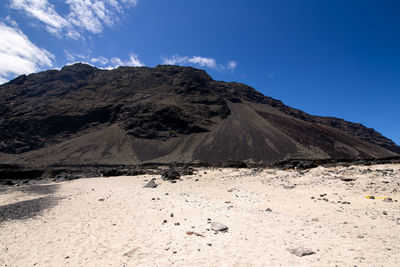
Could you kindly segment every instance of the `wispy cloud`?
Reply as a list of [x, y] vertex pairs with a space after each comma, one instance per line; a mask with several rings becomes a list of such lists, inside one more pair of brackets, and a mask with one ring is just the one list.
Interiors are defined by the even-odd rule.
[[67, 51], [64, 51], [66, 57], [69, 62], [78, 62], [85, 63], [89, 62], [97, 67], [107, 69], [112, 69], [116, 68], [120, 66], [132, 66], [136, 67], [145, 66], [145, 64], [141, 61], [136, 53], [130, 52], [128, 59], [122, 59], [118, 57], [107, 58], [103, 56], [99, 56], [93, 57]]
[[134, 53], [131, 53], [129, 57], [129, 60], [124, 61], [117, 57], [112, 58], [111, 61], [114, 67], [123, 66], [132, 66], [136, 67], [145, 66], [139, 59], [138, 55]]
[[195, 66], [204, 67], [220, 71], [227, 70], [233, 70], [237, 67], [237, 62], [235, 61], [229, 61], [226, 65], [220, 64], [217, 63], [216, 59], [212, 58], [197, 56], [187, 57], [189, 56], [183, 56], [175, 55], [169, 58], [162, 57], [162, 63], [168, 65], [188, 65]]
[[99, 63], [100, 65], [104, 65], [108, 63], [109, 61], [110, 60], [104, 57], [100, 56], [99, 57], [95, 57], [90, 59], [90, 61], [94, 64]]
[[65, 14], [61, 14], [56, 11], [54, 5], [50, 3], [56, 1], [44, 0], [10, 0], [10, 7], [15, 9], [20, 10], [29, 16], [42, 22], [48, 32], [59, 37], [65, 37], [75, 39], [84, 38], [82, 34], [86, 32], [93, 33], [99, 33], [103, 31], [104, 26], [112, 26], [119, 22], [119, 18], [123, 16], [127, 9], [137, 4], [137, 0], [66, 0], [65, 3], [68, 7], [69, 11]]
[[10, 26], [0, 22], [0, 85], [17, 75], [32, 73], [37, 71], [44, 67], [51, 67], [53, 64], [54, 55], [42, 48], [38, 47], [30, 41], [26, 35], [20, 30], [15, 22]]

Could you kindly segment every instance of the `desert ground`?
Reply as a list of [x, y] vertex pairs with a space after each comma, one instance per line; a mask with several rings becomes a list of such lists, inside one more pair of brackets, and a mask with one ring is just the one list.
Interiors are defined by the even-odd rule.
[[[400, 266], [400, 179], [400, 164], [319, 168], [302, 171], [291, 170], [208, 168], [196, 169], [194, 175], [181, 177], [176, 183], [162, 180], [160, 176], [152, 175], [89, 178], [60, 182], [50, 182], [19, 186], [4, 186], [0, 188], [0, 266], [286, 266]], [[216, 221], [228, 227], [227, 231], [215, 231], [211, 229]], [[151, 178], [156, 178], [157, 188], [143, 188]]]

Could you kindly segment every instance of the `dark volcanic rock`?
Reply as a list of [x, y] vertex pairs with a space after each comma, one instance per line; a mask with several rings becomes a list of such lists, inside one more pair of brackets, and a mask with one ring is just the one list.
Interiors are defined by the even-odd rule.
[[[75, 64], [58, 70], [51, 70], [35, 74], [21, 76], [0, 87], [0, 162], [33, 162], [43, 164], [118, 164], [131, 165], [149, 163], [204, 163], [225, 165], [229, 167], [247, 167], [252, 165], [287, 161], [285, 168], [297, 168], [301, 169], [313, 167], [313, 160], [340, 159], [366, 159], [399, 157], [400, 147], [377, 132], [362, 125], [335, 118], [313, 116], [287, 106], [280, 101], [268, 97], [243, 84], [215, 81], [204, 71], [188, 67], [171, 66], [143, 67], [122, 67], [112, 70], [102, 70], [83, 64]], [[135, 175], [119, 168], [115, 170], [103, 170], [103, 176]], [[297, 162], [287, 160], [297, 158]]]
[[146, 188], [156, 188], [157, 186], [157, 184], [155, 182], [155, 178], [153, 178], [143, 187]]
[[176, 180], [180, 178], [180, 174], [176, 169], [172, 168], [169, 169], [162, 172], [162, 179], [167, 180]]

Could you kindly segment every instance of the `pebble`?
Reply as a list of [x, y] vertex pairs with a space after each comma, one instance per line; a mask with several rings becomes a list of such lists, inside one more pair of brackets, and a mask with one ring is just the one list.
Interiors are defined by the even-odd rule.
[[217, 222], [213, 222], [211, 225], [211, 229], [215, 231], [226, 231], [228, 230], [228, 226], [225, 225], [221, 223]]
[[310, 249], [301, 247], [297, 248], [291, 248], [287, 249], [290, 253], [295, 255], [299, 257], [301, 257], [311, 255], [316, 253]]

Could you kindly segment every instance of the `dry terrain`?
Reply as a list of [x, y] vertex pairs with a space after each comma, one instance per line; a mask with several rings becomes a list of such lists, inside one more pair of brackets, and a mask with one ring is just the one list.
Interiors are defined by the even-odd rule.
[[[0, 266], [247, 266], [336, 266], [400, 266], [400, 164], [385, 165], [317, 168], [306, 171], [262, 169], [197, 169], [194, 175], [181, 177], [176, 183], [161, 180], [159, 176], [146, 175], [80, 179], [66, 182], [0, 187]], [[228, 226], [228, 231], [215, 231], [211, 229], [214, 221]], [[152, 178], [156, 178], [157, 188], [142, 188]], [[307, 255], [301, 256], [301, 248], [305, 249]], [[298, 256], [292, 253], [297, 249]], [[373, 195], [375, 199], [365, 198]]]

